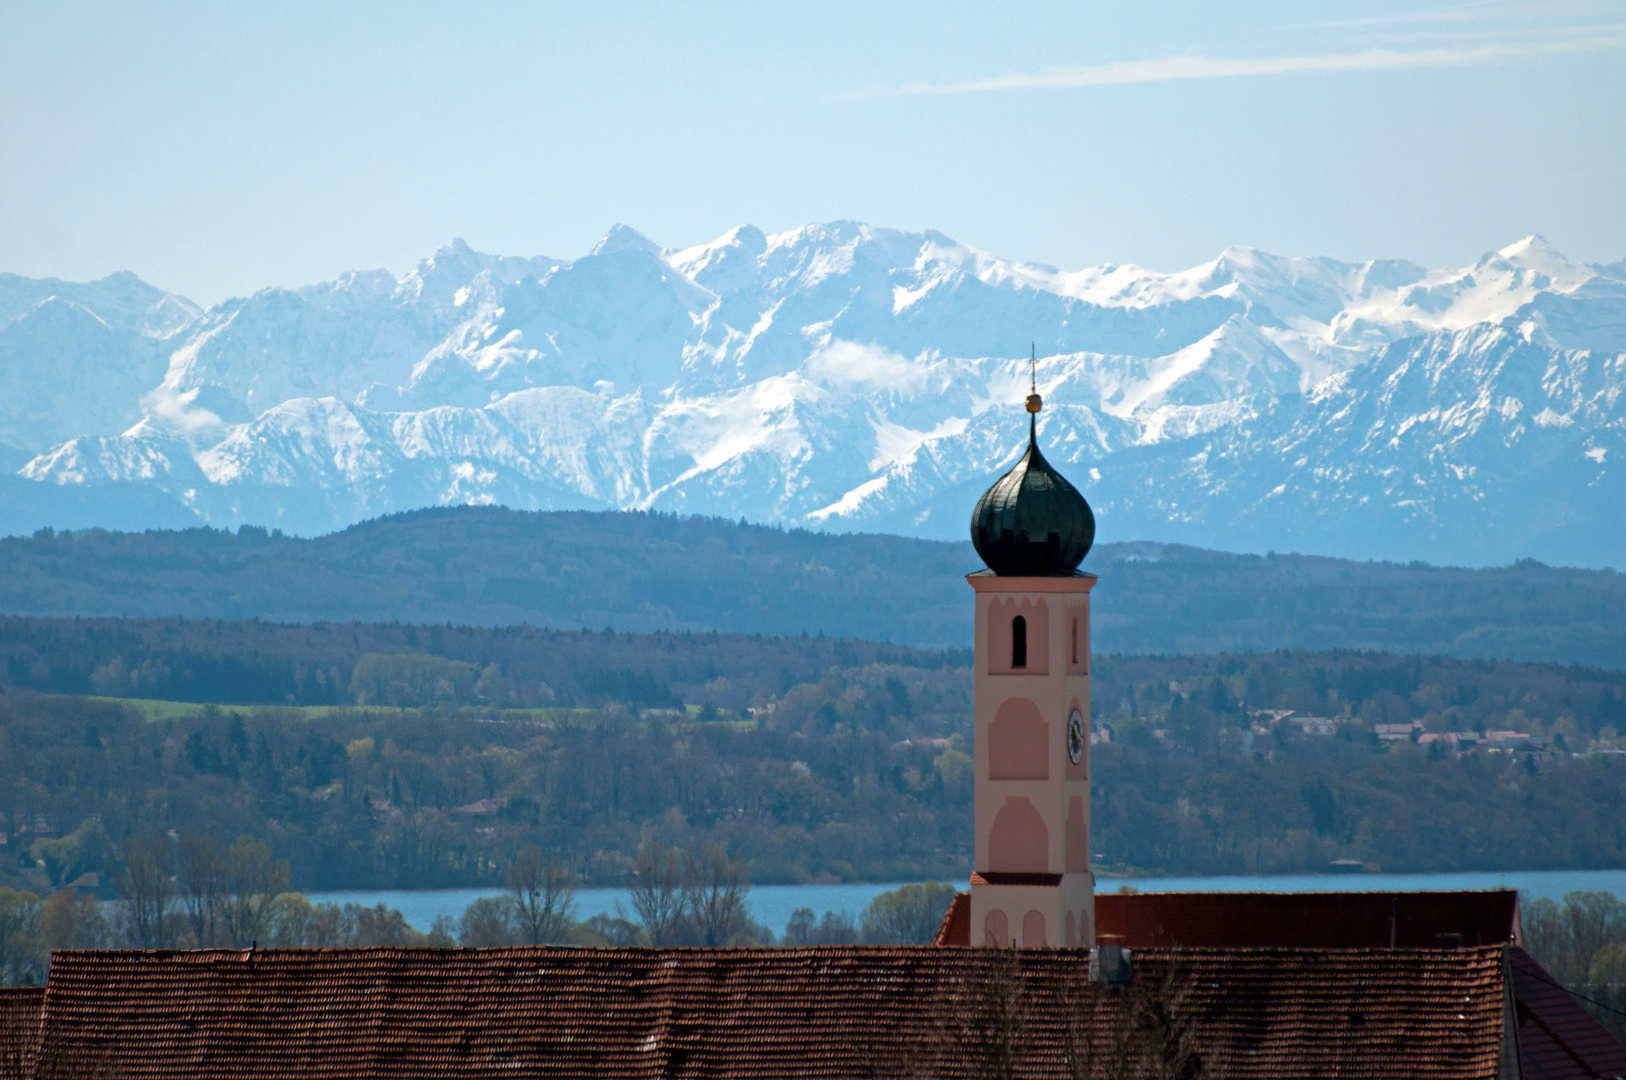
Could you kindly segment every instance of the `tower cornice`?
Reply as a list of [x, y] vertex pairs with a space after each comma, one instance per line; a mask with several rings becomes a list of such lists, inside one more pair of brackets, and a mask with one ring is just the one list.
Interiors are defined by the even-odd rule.
[[1002, 576], [985, 569], [966, 575], [966, 579], [976, 593], [1088, 593], [1098, 581], [1096, 574], [1080, 571], [1068, 575], [1026, 576]]

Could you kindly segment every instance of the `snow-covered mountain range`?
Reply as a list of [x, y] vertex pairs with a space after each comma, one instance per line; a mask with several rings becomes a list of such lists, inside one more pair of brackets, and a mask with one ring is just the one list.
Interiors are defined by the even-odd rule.
[[404, 276], [364, 271], [298, 290], [270, 289], [205, 310], [123, 273], [87, 285], [0, 275], [0, 467], [0, 533], [59, 525], [259, 524], [315, 534], [398, 509], [472, 501], [528, 508], [654, 508], [832, 529], [962, 538], [974, 498], [1024, 445], [1029, 343], [1037, 341], [1042, 445], [1096, 507], [1102, 539], [1152, 538], [1221, 548], [1479, 564], [1530, 556], [1552, 562], [1626, 567], [1626, 264], [1580, 265], [1531, 236], [1458, 269], [1283, 257], [1241, 247], [1179, 274], [1112, 265], [1072, 272], [1003, 260], [945, 237], [838, 222], [769, 235], [745, 225], [695, 249], [668, 250], [619, 226], [577, 259], [492, 257], [454, 241]]

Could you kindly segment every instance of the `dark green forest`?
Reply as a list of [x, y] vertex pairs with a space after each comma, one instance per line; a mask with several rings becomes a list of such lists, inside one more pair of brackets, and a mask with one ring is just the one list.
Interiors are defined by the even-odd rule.
[[[798, 684], [818, 680], [825, 670], [881, 664], [925, 671], [966, 668], [970, 651], [928, 651], [855, 639], [773, 638], [712, 632], [638, 635], [610, 632], [542, 630], [526, 626], [497, 628], [323, 623], [302, 626], [250, 621], [0, 618], [0, 685], [43, 692], [242, 705], [479, 705], [505, 707], [593, 706], [618, 703], [639, 707], [678, 707], [690, 702], [737, 710], [769, 702]], [[964, 677], [939, 680], [945, 687], [965, 683]]]
[[[869, 534], [830, 534], [656, 513], [522, 512], [490, 507], [458, 507], [400, 513], [317, 538], [297, 538], [254, 527], [120, 533], [95, 529], [0, 539], [0, 611], [21, 615], [260, 618], [284, 622], [388, 622], [707, 632], [871, 638], [940, 649], [970, 645], [970, 594], [962, 576], [979, 565], [970, 545]], [[1206, 653], [1340, 648], [1626, 666], [1626, 574], [1519, 563], [1508, 568], [1470, 569], [1374, 563], [1294, 555], [1238, 555], [1148, 541], [1097, 545], [1083, 567], [1102, 578], [1094, 594], [1095, 644], [1100, 651], [1127, 653]]]
[[[0, 813], [4, 813], [0, 883], [41, 890], [90, 872], [113, 873], [124, 837], [168, 832], [263, 837], [301, 890], [494, 884], [517, 850], [536, 843], [586, 884], [622, 885], [642, 843], [713, 844], [745, 860], [751, 881], [966, 879], [971, 845], [970, 673], [964, 655], [824, 639], [392, 627], [10, 620], [4, 647], [9, 688], [0, 701]], [[1323, 871], [1340, 858], [1402, 871], [1625, 867], [1626, 674], [1585, 668], [1370, 653], [1293, 651], [1258, 655], [1097, 657], [1094, 673], [1094, 725], [1092, 830], [1102, 872], [1190, 874]], [[264, 681], [269, 701], [289, 685], [302, 707], [244, 702], [160, 710], [57, 692], [50, 678], [82, 679], [131, 699], [146, 670], [171, 696], [224, 697], [237, 668], [187, 668], [184, 648], [254, 671], [308, 658], [303, 682]], [[1519, 753], [1452, 753], [1408, 739], [1381, 743], [1372, 725], [1418, 720], [1425, 731], [1522, 731], [1536, 738]], [[1249, 713], [1285, 708], [1327, 718], [1323, 736]], [[331, 701], [300, 697], [300, 686], [327, 686]]]

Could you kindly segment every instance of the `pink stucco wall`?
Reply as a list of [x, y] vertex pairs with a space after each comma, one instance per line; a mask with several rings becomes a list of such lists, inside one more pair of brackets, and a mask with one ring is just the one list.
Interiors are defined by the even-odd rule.
[[1026, 796], [1009, 796], [995, 818], [989, 836], [989, 870], [996, 872], [1048, 873], [1048, 831], [1042, 816]]
[[988, 729], [988, 754], [989, 778], [998, 780], [1049, 779], [1049, 726], [1035, 703], [1025, 698], [1013, 697], [1002, 703]]

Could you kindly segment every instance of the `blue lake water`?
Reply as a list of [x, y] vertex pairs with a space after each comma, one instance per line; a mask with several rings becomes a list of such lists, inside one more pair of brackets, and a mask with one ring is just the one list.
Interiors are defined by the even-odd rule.
[[[1556, 899], [1573, 890], [1603, 890], [1626, 898], [1626, 870], [1597, 871], [1525, 871], [1430, 874], [1379, 874], [1097, 879], [1098, 893], [1114, 892], [1127, 885], [1143, 892], [1197, 891], [1244, 892], [1410, 891], [1515, 888], [1532, 898]], [[770, 885], [752, 887], [747, 897], [753, 918], [780, 934], [793, 912], [804, 906], [821, 915], [828, 910], [859, 917], [876, 894], [897, 887], [897, 883], [878, 884]], [[410, 924], [425, 932], [439, 914], [459, 918], [466, 906], [479, 897], [500, 895], [500, 889], [307, 893], [311, 902], [356, 903], [371, 906], [381, 903], [400, 910]], [[619, 889], [582, 889], [576, 893], [576, 917], [583, 920], [597, 914], [617, 915], [618, 907], [631, 915], [627, 891]]]
[[[899, 883], [882, 884], [788, 885], [753, 886], [747, 896], [752, 918], [781, 934], [795, 909], [808, 906], [821, 915], [828, 910], [860, 916], [876, 894], [897, 887]], [[436, 917], [445, 914], [457, 920], [467, 906], [479, 897], [502, 895], [499, 889], [306, 893], [311, 902], [354, 903], [371, 906], [381, 903], [399, 909], [413, 927], [427, 931]], [[627, 889], [579, 889], [575, 896], [575, 917], [582, 921], [600, 913], [613, 916], [623, 913], [634, 921]]]

